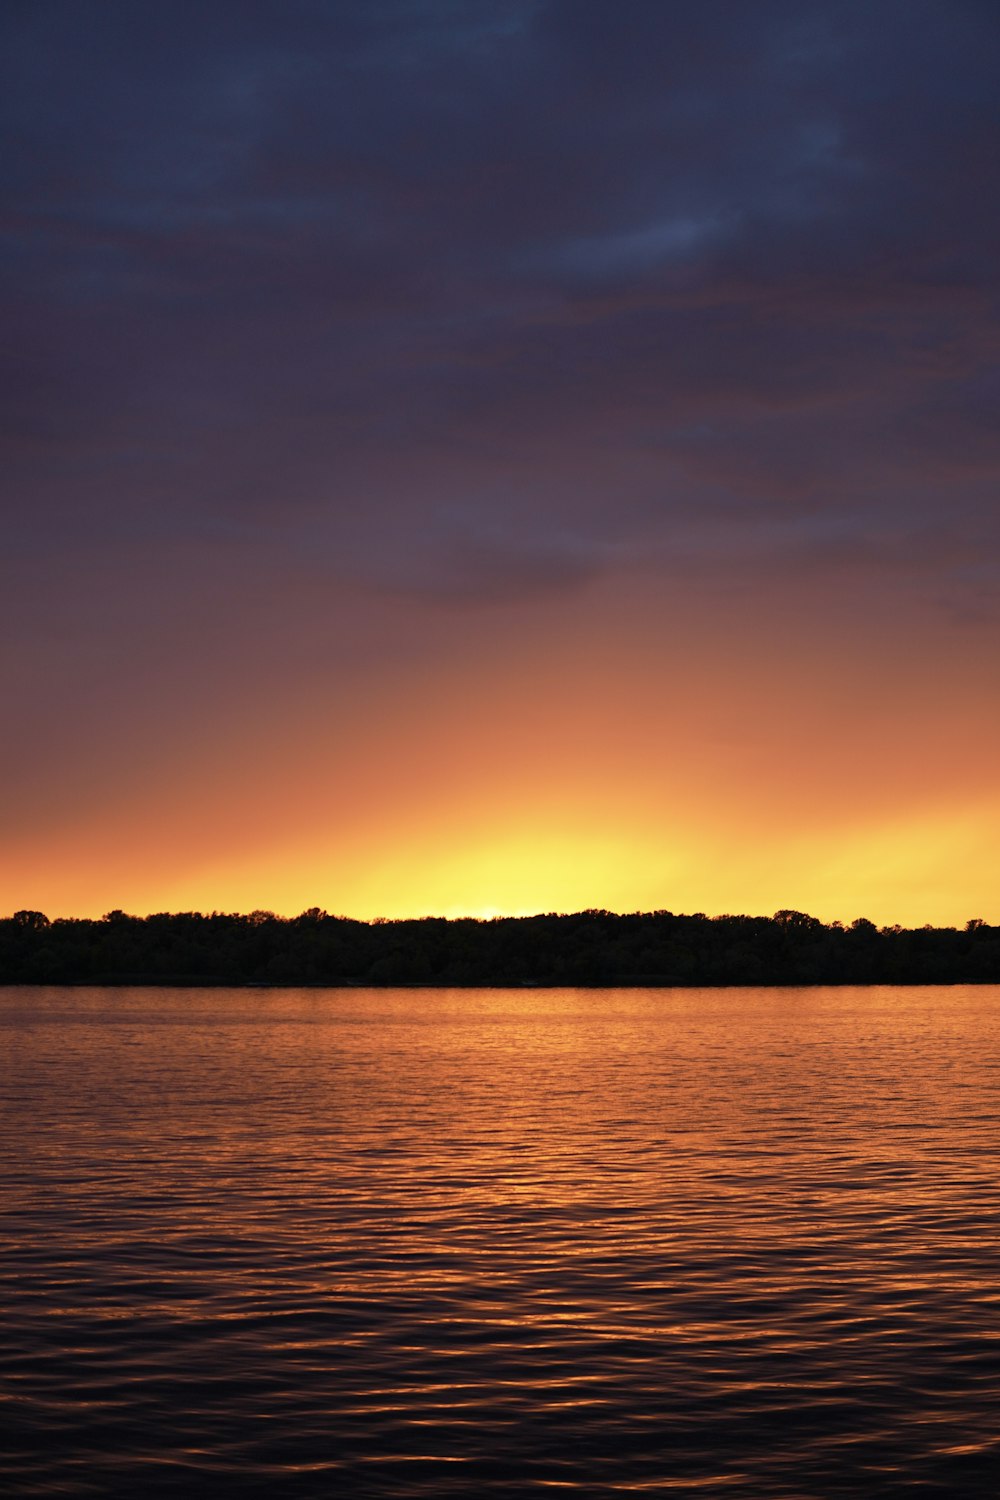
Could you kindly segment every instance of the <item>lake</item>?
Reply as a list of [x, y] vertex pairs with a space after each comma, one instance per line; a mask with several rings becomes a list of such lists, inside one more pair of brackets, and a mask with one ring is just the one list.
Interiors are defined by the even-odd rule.
[[22, 1496], [498, 1497], [668, 1495], [772, 1497], [996, 1496], [1000, 1480], [1000, 987], [662, 990], [308, 990], [0, 989], [2, 1204], [0, 1391], [8, 1491]]

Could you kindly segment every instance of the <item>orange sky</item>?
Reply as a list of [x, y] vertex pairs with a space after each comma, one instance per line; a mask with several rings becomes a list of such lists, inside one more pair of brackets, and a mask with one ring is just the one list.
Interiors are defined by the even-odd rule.
[[647, 570], [549, 600], [469, 610], [414, 609], [412, 602], [353, 601], [356, 646], [363, 659], [377, 617], [384, 658], [386, 614], [395, 616], [396, 641], [418, 650], [422, 671], [396, 659], [359, 677], [314, 660], [283, 676], [272, 661], [215, 698], [205, 686], [183, 726], [171, 721], [175, 703], [161, 681], [162, 725], [149, 704], [87, 745], [86, 726], [66, 739], [62, 791], [75, 805], [23, 807], [0, 878], [0, 907], [31, 906], [55, 915], [101, 915], [105, 910], [268, 909], [291, 915], [313, 904], [349, 916], [460, 915], [583, 909], [764, 912], [791, 905], [829, 920], [954, 924], [976, 915], [995, 920], [993, 873], [1000, 814], [994, 771], [999, 729], [993, 700], [983, 693], [983, 641], [917, 607], [870, 638], [879, 591], [854, 587], [849, 609], [839, 589], [775, 582], [735, 602]]

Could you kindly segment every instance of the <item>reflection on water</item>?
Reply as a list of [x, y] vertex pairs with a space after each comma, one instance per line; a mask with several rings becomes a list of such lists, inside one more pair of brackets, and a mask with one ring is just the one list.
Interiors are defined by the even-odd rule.
[[1000, 1213], [998, 1089], [1000, 989], [651, 991], [0, 991], [4, 1237], [0, 1294], [8, 1309], [0, 1362], [8, 1480], [17, 1495], [501, 1496], [667, 1494], [782, 1496], [995, 1495], [1000, 1489]]

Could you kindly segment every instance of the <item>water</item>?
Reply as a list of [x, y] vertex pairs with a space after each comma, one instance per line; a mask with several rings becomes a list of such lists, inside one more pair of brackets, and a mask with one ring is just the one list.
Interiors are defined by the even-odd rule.
[[518, 1497], [529, 1496], [993, 1496], [1000, 1491], [1000, 988], [670, 991], [0, 990], [2, 1197], [0, 1391], [7, 1492], [27, 1496]]

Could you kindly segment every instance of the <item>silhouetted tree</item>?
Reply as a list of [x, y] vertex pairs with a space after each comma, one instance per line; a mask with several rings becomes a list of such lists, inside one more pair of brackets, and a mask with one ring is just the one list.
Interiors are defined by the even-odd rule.
[[920, 982], [1000, 982], [1000, 930], [977, 917], [962, 929], [883, 927], [859, 917], [847, 928], [786, 908], [771, 917], [640, 912], [618, 915], [598, 909], [521, 918], [357, 922], [312, 907], [288, 921], [262, 910], [249, 913], [157, 913], [141, 919], [115, 909], [100, 920], [49, 918], [27, 909], [0, 921], [0, 982], [368, 984], [446, 984], [715, 985]]

